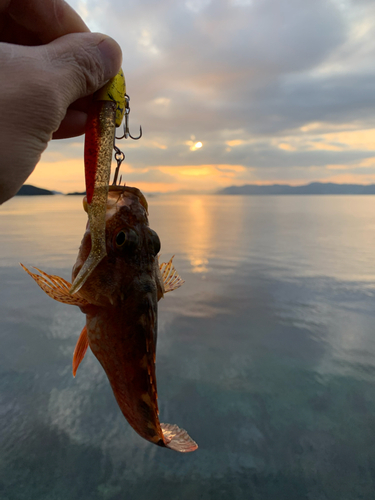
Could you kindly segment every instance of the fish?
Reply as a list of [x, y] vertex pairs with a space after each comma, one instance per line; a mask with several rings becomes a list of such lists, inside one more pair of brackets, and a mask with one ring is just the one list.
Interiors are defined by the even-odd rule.
[[[24, 269], [50, 297], [63, 303], [78, 306], [86, 316], [86, 323], [80, 335], [74, 352], [72, 368], [74, 376], [89, 347], [102, 366], [108, 378], [116, 400], [126, 420], [139, 435], [151, 443], [183, 453], [194, 451], [199, 447], [186, 431], [176, 425], [161, 423], [159, 417], [155, 362], [157, 335], [158, 302], [165, 294], [178, 288], [184, 283], [173, 266], [173, 256], [168, 263], [159, 264], [160, 240], [156, 232], [149, 227], [147, 200], [138, 188], [127, 186], [109, 186], [105, 216], [106, 254], [92, 271], [78, 292], [70, 294], [71, 284], [61, 277], [48, 274], [36, 268], [39, 274], [32, 272], [21, 264]], [[75, 264], [72, 271], [72, 281], [77, 277], [92, 248], [90, 221], [88, 221]], [[89, 210], [86, 196], [83, 201], [84, 209]]]

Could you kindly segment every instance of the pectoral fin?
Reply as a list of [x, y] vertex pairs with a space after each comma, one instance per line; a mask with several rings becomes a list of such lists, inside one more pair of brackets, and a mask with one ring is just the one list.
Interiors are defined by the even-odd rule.
[[69, 292], [71, 285], [68, 281], [58, 276], [48, 274], [34, 267], [40, 274], [33, 273], [26, 268], [22, 263], [20, 263], [21, 267], [31, 276], [45, 293], [55, 300], [65, 304], [74, 305], [82, 307], [89, 304], [88, 302], [77, 293], [73, 297]]
[[75, 348], [73, 356], [73, 361], [72, 366], [73, 376], [75, 377], [78, 368], [86, 353], [89, 343], [86, 324], [85, 325], [80, 335]]
[[162, 277], [164, 285], [164, 293], [170, 292], [175, 290], [182, 286], [185, 282], [178, 274], [173, 264], [173, 260], [174, 256], [172, 256], [168, 263], [162, 263], [160, 266], [160, 270]]

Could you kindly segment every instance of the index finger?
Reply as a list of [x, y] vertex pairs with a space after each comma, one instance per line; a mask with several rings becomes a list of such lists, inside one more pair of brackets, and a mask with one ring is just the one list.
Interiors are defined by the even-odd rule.
[[71, 33], [86, 32], [90, 31], [82, 19], [74, 9], [63, 0], [0, 0], [0, 14], [5, 12], [12, 18], [14, 22], [21, 26], [38, 38], [42, 44], [48, 43], [60, 37]]

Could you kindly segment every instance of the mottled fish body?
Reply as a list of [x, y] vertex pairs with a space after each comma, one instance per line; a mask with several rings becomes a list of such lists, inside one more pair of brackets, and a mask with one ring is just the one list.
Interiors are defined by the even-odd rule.
[[[129, 423], [138, 434], [152, 443], [182, 452], [194, 451], [198, 446], [184, 430], [175, 425], [159, 423], [155, 369], [155, 358], [157, 334], [157, 304], [164, 294], [179, 287], [183, 282], [174, 269], [172, 260], [167, 264], [158, 265], [158, 254], [160, 250], [160, 241], [156, 233], [148, 225], [147, 203], [141, 192], [135, 188], [114, 186], [110, 188], [106, 211], [106, 255], [93, 271], [79, 291], [73, 296], [69, 294], [70, 284], [61, 278], [43, 273], [37, 275], [24, 268], [47, 294], [59, 301], [79, 306], [86, 317], [86, 324], [78, 340], [73, 360], [74, 375], [89, 346], [105, 371], [120, 409]], [[73, 281], [78, 274], [91, 250], [90, 227], [88, 223], [72, 274]], [[87, 208], [87, 199], [83, 204]]]

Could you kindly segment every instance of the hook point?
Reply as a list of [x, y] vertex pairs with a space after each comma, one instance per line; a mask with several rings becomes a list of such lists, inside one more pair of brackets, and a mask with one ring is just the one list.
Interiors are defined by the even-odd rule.
[[134, 140], [138, 140], [142, 137], [143, 131], [142, 132], [142, 128], [140, 125], [140, 133], [138, 137], [133, 137], [129, 132], [129, 136]]

